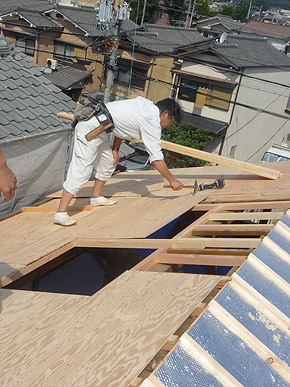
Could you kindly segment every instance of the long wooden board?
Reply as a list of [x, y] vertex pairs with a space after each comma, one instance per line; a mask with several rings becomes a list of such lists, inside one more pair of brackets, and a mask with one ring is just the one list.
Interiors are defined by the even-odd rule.
[[[0, 384], [14, 386], [20, 381], [22, 386], [52, 386], [56, 385], [79, 386], [127, 386], [139, 373], [166, 342], [168, 338], [183, 322], [223, 277], [215, 276], [169, 273], [135, 272], [130, 271], [123, 274], [92, 297], [44, 294], [29, 292], [4, 290], [0, 323], [0, 334], [1, 338], [0, 355], [1, 361]], [[10, 339], [13, 331], [13, 340]]]
[[[271, 179], [277, 179], [283, 175], [281, 172], [271, 169], [260, 166], [255, 165], [234, 159], [229, 158], [199, 150], [187, 147], [177, 144], [162, 140], [161, 143], [162, 148], [171, 151], [188, 156], [215, 163], [222, 165], [228, 166], [239, 170], [244, 171]], [[66, 120], [73, 120], [73, 115], [69, 113], [64, 112], [60, 112], [56, 115], [60, 118]]]

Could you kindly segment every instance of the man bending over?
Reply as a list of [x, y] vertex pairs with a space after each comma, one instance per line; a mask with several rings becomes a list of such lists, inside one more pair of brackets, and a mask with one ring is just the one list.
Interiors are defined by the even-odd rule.
[[175, 100], [168, 98], [160, 101], [155, 104], [151, 101], [142, 97], [138, 97], [133, 99], [111, 102], [106, 105], [112, 117], [114, 124], [113, 134], [115, 135], [113, 146], [111, 149], [108, 133], [104, 132], [89, 142], [86, 140], [85, 135], [100, 125], [98, 119], [94, 116], [86, 122], [79, 122], [76, 126], [75, 139], [73, 153], [66, 180], [63, 185], [64, 189], [58, 210], [54, 216], [54, 223], [66, 226], [76, 225], [76, 221], [67, 214], [69, 204], [78, 191], [89, 179], [94, 168], [95, 171], [95, 181], [90, 200], [90, 204], [94, 206], [115, 204], [116, 200], [106, 198], [100, 195], [106, 182], [111, 176], [119, 160], [118, 152], [121, 144], [124, 139], [142, 139], [146, 149], [150, 156], [150, 161], [159, 172], [170, 183], [172, 190], [180, 190], [184, 187], [181, 182], [174, 178], [164, 161], [164, 157], [161, 148], [161, 131], [169, 126], [175, 121], [179, 122], [181, 118], [181, 109], [179, 105]]

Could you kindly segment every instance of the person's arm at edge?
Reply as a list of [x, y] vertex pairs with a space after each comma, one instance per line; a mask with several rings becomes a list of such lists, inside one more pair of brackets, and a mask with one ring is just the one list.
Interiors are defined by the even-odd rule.
[[183, 184], [178, 180], [174, 178], [174, 177], [168, 169], [168, 168], [164, 160], [157, 160], [152, 162], [154, 166], [163, 177], [168, 181], [170, 185], [173, 190], [180, 190], [183, 188]]
[[7, 165], [7, 160], [3, 153], [1, 147], [0, 150], [0, 197], [2, 192], [4, 195], [4, 201], [6, 202], [8, 201], [14, 196], [17, 185], [16, 187], [17, 180], [14, 174], [11, 170]]
[[114, 165], [116, 165], [118, 164], [120, 159], [119, 158], [119, 150], [122, 143], [123, 139], [120, 138], [115, 136], [114, 139], [112, 150], [113, 155], [114, 159]]

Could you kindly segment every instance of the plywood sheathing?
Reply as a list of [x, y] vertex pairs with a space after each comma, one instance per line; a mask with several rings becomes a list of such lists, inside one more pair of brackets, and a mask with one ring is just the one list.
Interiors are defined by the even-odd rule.
[[[59, 385], [74, 386], [78, 385], [111, 386], [127, 386], [143, 369], [150, 360], [162, 347], [173, 333], [217, 284], [222, 277], [171, 273], [133, 272], [126, 272], [92, 297], [50, 294], [5, 290], [0, 290], [3, 295], [0, 325], [1, 344], [0, 349], [1, 366], [0, 377], [1, 385], [15, 386], [20, 382], [22, 386]], [[11, 340], [11, 327], [13, 327], [13, 340]]]
[[[256, 193], [261, 195], [265, 194], [280, 193], [289, 193], [290, 199], [290, 182], [289, 178], [290, 172], [290, 162], [277, 162], [275, 163], [266, 163], [270, 167], [282, 172], [284, 175], [277, 180], [271, 180], [261, 177], [240, 172], [228, 167], [220, 166], [215, 166], [192, 168], [179, 168], [172, 170], [174, 176], [185, 184], [194, 184], [194, 180], [197, 179], [199, 183], [211, 183], [216, 179], [222, 177], [225, 179], [225, 186], [221, 189], [213, 189], [208, 191], [209, 198], [226, 194], [235, 195], [251, 194]], [[166, 195], [170, 196], [174, 195], [183, 196], [191, 192], [192, 188], [186, 188], [178, 192], [174, 192], [169, 188], [164, 188], [165, 181], [156, 170], [150, 170], [148, 171], [139, 171], [128, 173], [120, 173], [112, 177], [103, 190], [104, 196], [112, 196], [116, 197], [120, 196], [131, 197], [141, 196], [160, 195], [164, 197]], [[94, 182], [90, 181], [78, 193], [77, 197], [89, 197]], [[60, 197], [62, 190], [50, 195], [50, 197]]]
[[[200, 193], [194, 197], [190, 194], [182, 197], [171, 193], [170, 199], [166, 196], [129, 198], [119, 198], [116, 205], [108, 207], [98, 207], [90, 211], [76, 213], [72, 215], [78, 222], [76, 226], [67, 228], [53, 224], [53, 213], [45, 213], [32, 212], [22, 213], [0, 222], [1, 243], [0, 250], [0, 263], [10, 265], [12, 272], [15, 265], [31, 265], [38, 261], [40, 265], [60, 254], [59, 248], [64, 252], [71, 248], [69, 244], [78, 238], [144, 238], [173, 220], [204, 199], [208, 193]], [[47, 202], [40, 207], [46, 208], [55, 204]], [[80, 200], [78, 198], [73, 205]], [[8, 270], [6, 265], [5, 272]]]

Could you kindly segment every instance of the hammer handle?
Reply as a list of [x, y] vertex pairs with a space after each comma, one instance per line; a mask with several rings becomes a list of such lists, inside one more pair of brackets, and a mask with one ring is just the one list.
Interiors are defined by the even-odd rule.
[[[194, 188], [194, 185], [190, 184], [186, 185], [185, 183], [183, 186], [185, 188]], [[167, 184], [163, 185], [163, 188], [171, 188], [171, 186]]]
[[96, 137], [102, 133], [106, 130], [111, 128], [112, 127], [112, 123], [109, 121], [107, 120], [104, 122], [99, 126], [93, 130], [88, 133], [87, 133], [85, 137], [87, 141], [91, 141], [92, 140]]

